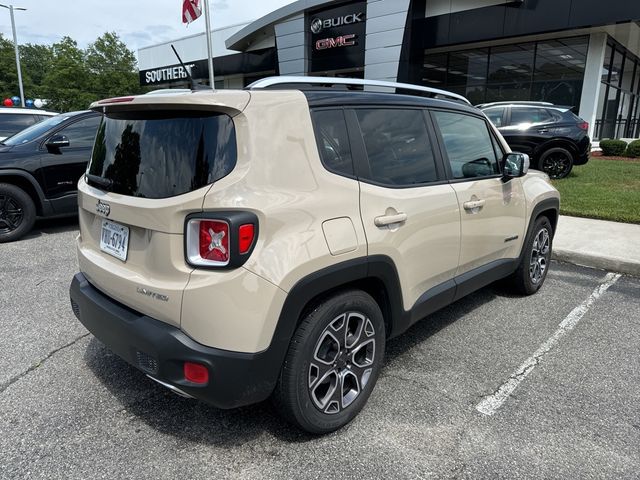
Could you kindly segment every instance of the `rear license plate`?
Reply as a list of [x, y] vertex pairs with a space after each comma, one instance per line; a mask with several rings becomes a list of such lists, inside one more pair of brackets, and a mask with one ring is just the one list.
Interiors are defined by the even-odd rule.
[[129, 233], [129, 227], [107, 220], [103, 220], [102, 224], [100, 244], [100, 249], [104, 252], [109, 254], [123, 261], [127, 260]]

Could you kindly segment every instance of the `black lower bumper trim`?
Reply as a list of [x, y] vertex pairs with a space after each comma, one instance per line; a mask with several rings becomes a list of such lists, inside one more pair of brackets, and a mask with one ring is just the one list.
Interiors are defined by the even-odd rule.
[[[274, 361], [274, 354], [268, 350], [253, 354], [226, 351], [201, 345], [177, 328], [134, 311], [120, 304], [102, 293], [90, 284], [81, 272], [74, 276], [70, 288], [70, 295], [73, 311], [84, 326], [97, 338], [116, 354], [146, 374], [163, 383], [171, 385], [185, 394], [207, 402], [219, 408], [233, 408], [262, 401], [269, 397], [278, 378], [281, 362]], [[184, 379], [183, 366], [184, 361], [196, 362], [207, 366], [209, 370], [209, 383], [203, 386], [192, 383]]]

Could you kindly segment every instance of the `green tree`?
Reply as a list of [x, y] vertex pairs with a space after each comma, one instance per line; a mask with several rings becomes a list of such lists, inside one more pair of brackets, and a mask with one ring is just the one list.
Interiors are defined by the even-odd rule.
[[139, 80], [136, 59], [134, 53], [128, 49], [115, 32], [106, 32], [86, 49], [86, 63], [91, 76], [91, 90], [100, 97], [110, 97], [134, 94], [140, 92]]
[[90, 72], [86, 65], [84, 52], [78, 48], [77, 43], [66, 35], [61, 41], [52, 45], [53, 58], [50, 69], [45, 75], [43, 81], [43, 88], [44, 96], [48, 101], [48, 108], [64, 112], [68, 111], [86, 109], [91, 102], [97, 99], [99, 95], [92, 92], [90, 88], [91, 84]]
[[54, 58], [53, 48], [47, 45], [29, 44], [19, 46], [23, 76], [29, 77], [30, 83], [25, 81], [25, 94], [27, 98], [35, 98], [42, 97], [41, 90], [46, 73], [51, 70]]
[[13, 43], [0, 34], [0, 102], [4, 99], [12, 96], [19, 95], [19, 90], [16, 65], [15, 60], [15, 55]]

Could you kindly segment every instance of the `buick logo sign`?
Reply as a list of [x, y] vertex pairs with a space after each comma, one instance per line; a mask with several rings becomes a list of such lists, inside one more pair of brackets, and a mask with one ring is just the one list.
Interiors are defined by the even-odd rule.
[[96, 205], [96, 212], [106, 217], [110, 214], [110, 204], [106, 203], [99, 200], [98, 201]]
[[317, 34], [321, 32], [323, 28], [323, 22], [322, 20], [318, 18], [314, 18], [311, 22], [311, 26], [310, 26], [312, 33]]
[[352, 14], [326, 19], [314, 18], [311, 20], [310, 27], [312, 34], [318, 34], [326, 29], [348, 25], [350, 25], [364, 21], [364, 12]]

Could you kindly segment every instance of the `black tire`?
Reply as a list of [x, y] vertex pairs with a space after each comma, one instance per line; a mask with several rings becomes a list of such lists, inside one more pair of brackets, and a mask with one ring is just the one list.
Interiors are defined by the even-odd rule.
[[538, 164], [538, 169], [548, 174], [550, 178], [555, 179], [565, 178], [572, 170], [574, 161], [572, 153], [563, 148], [555, 147], [544, 152], [540, 157]]
[[[385, 345], [385, 326], [380, 308], [371, 296], [361, 290], [351, 290], [331, 296], [303, 317], [293, 336], [272, 400], [283, 417], [293, 424], [310, 433], [322, 434], [334, 431], [349, 423], [360, 411], [366, 403], [376, 383], [383, 361]], [[341, 317], [345, 328], [340, 327]]]
[[517, 269], [511, 277], [509, 283], [516, 292], [525, 295], [531, 295], [537, 292], [543, 284], [546, 278], [550, 264], [552, 250], [553, 230], [550, 222], [547, 217], [542, 216], [537, 219], [523, 247], [523, 252], [520, 264]]
[[4, 183], [0, 183], [0, 243], [11, 242], [19, 239], [29, 232], [32, 228], [34, 224], [36, 216], [36, 211], [34, 203], [30, 196], [23, 190], [15, 185]]

